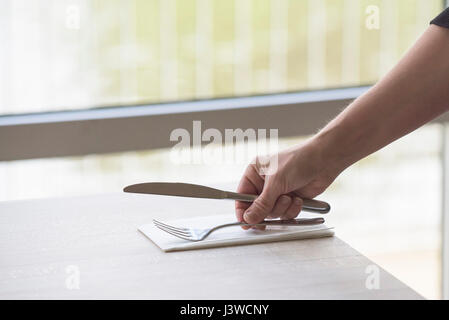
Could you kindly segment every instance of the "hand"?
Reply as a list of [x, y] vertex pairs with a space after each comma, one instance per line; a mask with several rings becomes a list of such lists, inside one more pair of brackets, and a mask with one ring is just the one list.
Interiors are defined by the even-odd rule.
[[341, 171], [336, 169], [332, 170], [326, 164], [313, 142], [309, 142], [303, 145], [285, 150], [277, 155], [263, 158], [259, 157], [248, 166], [240, 182], [237, 193], [258, 194], [258, 198], [252, 203], [236, 201], [236, 215], [238, 221], [254, 224], [268, 218], [292, 219], [299, 215], [303, 203], [302, 198], [313, 198], [325, 191], [328, 186], [332, 183]]

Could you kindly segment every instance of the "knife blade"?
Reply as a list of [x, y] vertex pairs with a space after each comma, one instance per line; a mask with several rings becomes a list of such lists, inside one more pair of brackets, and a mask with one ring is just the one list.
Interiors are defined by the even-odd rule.
[[[251, 194], [245, 194], [226, 191], [196, 184], [159, 182], [151, 182], [147, 183], [142, 183], [130, 185], [124, 188], [123, 191], [129, 193], [151, 194], [171, 196], [214, 199], [226, 199], [250, 202], [254, 201], [259, 196]], [[330, 211], [330, 205], [323, 201], [312, 199], [303, 199], [303, 206], [302, 210], [307, 211], [324, 214]]]

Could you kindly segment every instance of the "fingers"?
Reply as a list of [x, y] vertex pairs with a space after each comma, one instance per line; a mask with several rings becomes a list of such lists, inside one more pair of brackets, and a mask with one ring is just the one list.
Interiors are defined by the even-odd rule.
[[[251, 205], [248, 203], [245, 204], [246, 203], [241, 202], [242, 204], [238, 208], [237, 205], [238, 206], [237, 202], [240, 202], [238, 201], [236, 202], [236, 209], [235, 209], [237, 221], [241, 222], [245, 222], [243, 218], [243, 217], [245, 210]], [[242, 228], [246, 230], [252, 228], [249, 226], [241, 226]], [[243, 204], [248, 205], [247, 206], [246, 209]]]
[[[241, 180], [237, 189], [237, 192], [249, 194], [258, 194], [263, 190], [264, 180], [262, 179], [253, 165], [249, 165], [246, 170]], [[235, 210], [237, 221], [244, 222], [243, 216], [245, 211], [250, 207], [252, 203], [240, 201], [235, 201]], [[242, 226], [243, 229], [248, 229], [252, 227], [246, 226]]]
[[[256, 161], [256, 164], [252, 164], [248, 166], [238, 188], [238, 192], [252, 194], [259, 194], [258, 198], [251, 204], [243, 202], [237, 201], [235, 206], [237, 221], [244, 222], [251, 224], [255, 224], [262, 221], [266, 218], [272, 218], [291, 219], [296, 217], [301, 210], [302, 204], [302, 200], [295, 195], [291, 194], [284, 194], [290, 192], [285, 176], [281, 173], [274, 175], [264, 175], [257, 169], [263, 165]], [[250, 227], [242, 227], [247, 230]]]
[[287, 220], [296, 218], [302, 209], [303, 201], [302, 199], [298, 197], [294, 197], [291, 202], [290, 206], [289, 207], [284, 213], [284, 214], [280, 216], [282, 220]]
[[276, 188], [272, 188], [269, 186], [265, 187], [260, 195], [244, 213], [243, 218], [247, 223], [254, 224], [260, 222], [266, 218], [273, 210], [278, 198], [279, 194], [276, 193]]
[[291, 205], [292, 201], [292, 198], [286, 195], [281, 195], [277, 200], [274, 207], [267, 217], [270, 218], [278, 218], [284, 215]]
[[269, 209], [270, 205], [265, 202], [268, 200], [258, 198], [244, 213], [243, 218], [245, 222], [250, 223], [256, 223], [261, 221], [265, 219], [266, 217], [271, 218], [280, 218], [284, 220], [287, 220], [296, 218], [302, 209], [303, 201], [301, 198], [297, 197], [292, 198], [287, 195], [281, 195], [275, 202], [271, 210]]
[[291, 197], [287, 195], [281, 195], [278, 199], [272, 211], [268, 216], [268, 218], [280, 218], [284, 220], [294, 219], [300, 212], [302, 208], [303, 200], [298, 197]]

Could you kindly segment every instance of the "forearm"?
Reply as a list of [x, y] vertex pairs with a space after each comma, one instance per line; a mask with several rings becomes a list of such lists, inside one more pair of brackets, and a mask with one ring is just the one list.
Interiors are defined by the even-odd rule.
[[332, 121], [312, 139], [313, 143], [318, 146], [329, 165], [335, 166], [335, 170], [343, 170], [348, 166], [419, 127], [449, 109], [449, 30], [435, 26], [431, 26], [394, 68], [387, 75], [365, 94], [357, 99], [336, 118]]

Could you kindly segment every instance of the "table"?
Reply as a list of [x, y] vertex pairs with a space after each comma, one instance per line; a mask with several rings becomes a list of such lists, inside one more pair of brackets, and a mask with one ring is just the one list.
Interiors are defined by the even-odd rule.
[[0, 299], [335, 299], [423, 299], [417, 293], [376, 265], [337, 237], [303, 240], [178, 252], [164, 253], [136, 229], [139, 225], [151, 222], [153, 217], [170, 219], [196, 215], [227, 214], [233, 219], [233, 201], [227, 201], [166, 197], [118, 193], [92, 196], [4, 202], [0, 204]]

